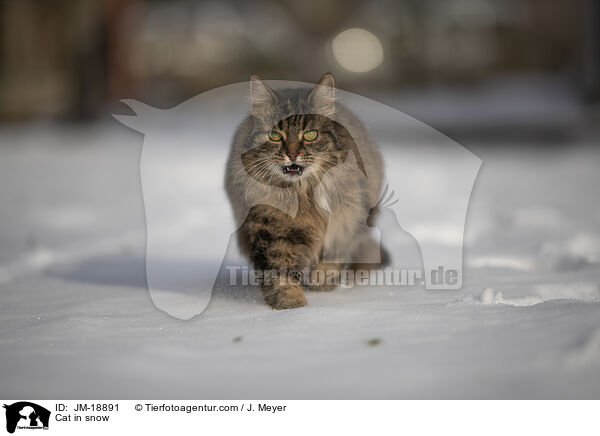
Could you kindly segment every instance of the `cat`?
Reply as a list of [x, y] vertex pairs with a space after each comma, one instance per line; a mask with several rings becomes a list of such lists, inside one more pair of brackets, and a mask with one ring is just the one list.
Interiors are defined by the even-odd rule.
[[[274, 309], [290, 309], [307, 305], [305, 290], [331, 290], [338, 282], [317, 283], [303, 276], [309, 271], [337, 272], [346, 265], [360, 262], [359, 258], [385, 256], [366, 224], [380, 195], [383, 179], [383, 161], [378, 149], [357, 117], [348, 109], [336, 101], [333, 75], [327, 73], [314, 88], [271, 89], [257, 75], [250, 79], [251, 111], [235, 131], [227, 164], [225, 181], [226, 189], [238, 226], [238, 245], [257, 270], [293, 271], [286, 280], [262, 280], [261, 287], [266, 303]], [[352, 126], [352, 136], [345, 126]]]

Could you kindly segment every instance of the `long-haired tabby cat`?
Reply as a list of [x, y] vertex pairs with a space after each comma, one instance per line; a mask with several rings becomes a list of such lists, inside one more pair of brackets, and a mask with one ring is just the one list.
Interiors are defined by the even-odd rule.
[[[377, 203], [383, 177], [381, 156], [358, 118], [335, 100], [334, 80], [331, 74], [325, 74], [314, 88], [271, 89], [256, 75], [250, 81], [251, 111], [235, 132], [227, 167], [226, 188], [239, 226], [238, 239], [240, 248], [258, 270], [279, 270], [296, 272], [285, 280], [263, 280], [261, 286], [266, 302], [276, 310], [306, 306], [304, 288], [308, 282], [300, 276], [308, 271], [338, 271], [343, 265], [359, 262], [371, 253], [378, 259], [381, 250], [366, 226], [371, 207]], [[307, 287], [316, 290], [332, 289], [332, 286], [309, 283]]]

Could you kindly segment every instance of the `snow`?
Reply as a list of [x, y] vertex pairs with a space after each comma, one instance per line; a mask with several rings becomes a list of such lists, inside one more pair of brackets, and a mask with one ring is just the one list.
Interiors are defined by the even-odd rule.
[[[501, 304], [516, 306], [531, 306], [549, 301], [565, 299], [577, 300], [587, 302], [591, 302], [600, 301], [600, 293], [597, 285], [590, 283], [573, 283], [575, 284], [547, 285], [539, 285], [535, 287], [535, 294], [516, 298], [504, 298], [502, 291], [495, 291], [491, 288], [486, 288], [479, 297], [479, 302], [484, 305]], [[472, 298], [467, 297], [464, 301], [472, 301]]]
[[[145, 221], [140, 182], [141, 135], [108, 120], [96, 125], [74, 127], [43, 124], [0, 129], [0, 370], [0, 396], [7, 398], [552, 398], [600, 398], [600, 294], [598, 174], [600, 151], [579, 142], [562, 149], [524, 151], [518, 147], [477, 150], [484, 162], [472, 198], [466, 225], [464, 282], [461, 290], [427, 291], [417, 287], [358, 287], [308, 295], [308, 307], [287, 311], [274, 311], [265, 306], [257, 290], [219, 284], [206, 311], [188, 322], [171, 318], [152, 304], [145, 284]], [[443, 222], [424, 223], [421, 231], [443, 239], [446, 232]], [[407, 234], [398, 229], [389, 232], [389, 241], [406, 241]], [[177, 168], [176, 177], [193, 177], [185, 168]]]

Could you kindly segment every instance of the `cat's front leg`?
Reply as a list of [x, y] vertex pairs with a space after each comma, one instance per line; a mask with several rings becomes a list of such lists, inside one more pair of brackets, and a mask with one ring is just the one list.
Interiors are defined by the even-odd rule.
[[287, 309], [301, 307], [307, 304], [302, 285], [302, 272], [314, 266], [317, 260], [317, 250], [313, 243], [313, 229], [295, 226], [281, 225], [275, 220], [266, 220], [262, 217], [251, 214], [242, 227], [241, 244], [246, 250], [255, 268], [261, 271], [263, 275], [261, 289], [266, 302], [274, 309]]
[[264, 271], [263, 281], [261, 287], [266, 302], [274, 309], [288, 309], [302, 307], [307, 304], [302, 284], [303, 278], [303, 271], [307, 271], [315, 262], [315, 256], [307, 245], [295, 244], [287, 238], [282, 238], [271, 241], [262, 253], [257, 253], [259, 259], [254, 260], [256, 265], [264, 262], [268, 269]]
[[302, 307], [307, 305], [307, 303], [303, 288], [299, 283], [292, 283], [287, 280], [287, 283], [276, 282], [262, 285], [262, 290], [266, 303], [274, 309], [290, 309]]
[[319, 262], [314, 269], [310, 272], [310, 278], [304, 281], [308, 290], [322, 292], [335, 290], [340, 283], [341, 277], [340, 270], [346, 265], [340, 262], [336, 263], [332, 262]]

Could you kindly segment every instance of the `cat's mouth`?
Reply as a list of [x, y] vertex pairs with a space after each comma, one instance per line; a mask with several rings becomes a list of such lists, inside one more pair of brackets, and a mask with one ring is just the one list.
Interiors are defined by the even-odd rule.
[[283, 169], [283, 174], [298, 175], [298, 176], [302, 175], [303, 169], [303, 167], [296, 164], [291, 164], [293, 165], [284, 166]]

